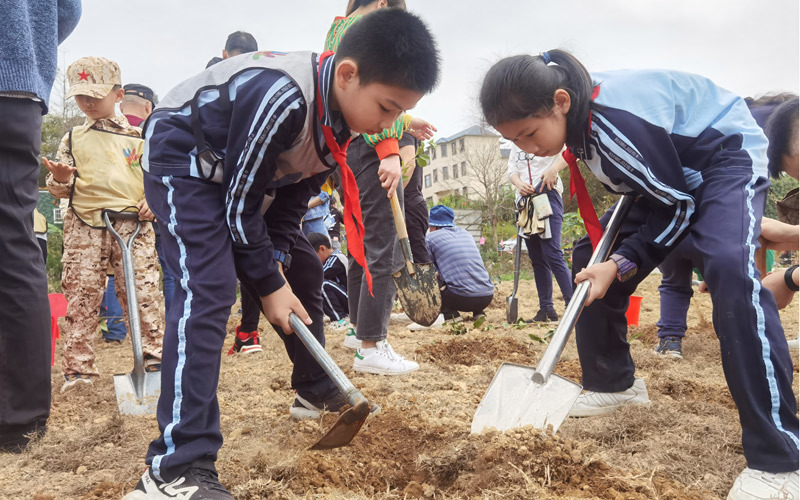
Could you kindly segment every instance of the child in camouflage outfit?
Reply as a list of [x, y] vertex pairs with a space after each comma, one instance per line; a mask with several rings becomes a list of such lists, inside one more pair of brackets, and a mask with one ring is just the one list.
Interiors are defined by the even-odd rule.
[[[70, 208], [64, 216], [64, 243], [62, 287], [68, 303], [64, 333], [65, 348], [62, 365], [65, 379], [61, 392], [80, 384], [90, 384], [100, 375], [95, 366], [93, 342], [97, 329], [97, 315], [103, 294], [107, 268], [110, 264], [119, 278], [116, 282], [116, 290], [124, 311], [126, 326], [130, 329], [120, 247], [105, 228], [102, 213], [103, 209], [137, 211], [141, 220], [153, 219], [144, 197], [141, 165], [139, 161], [143, 148], [140, 129], [129, 125], [125, 117], [116, 115], [114, 105], [122, 100], [123, 92], [119, 67], [115, 62], [99, 57], [84, 57], [73, 63], [67, 70], [70, 87], [68, 98], [74, 96], [79, 108], [86, 114], [86, 123], [74, 128], [62, 139], [55, 162], [42, 158], [48, 170], [47, 186], [53, 197], [70, 199]], [[146, 371], [160, 371], [160, 363], [164, 314], [159, 287], [159, 271], [152, 224], [142, 223], [141, 229], [132, 246]], [[113, 222], [115, 230], [126, 240], [136, 229], [137, 221], [126, 219]]]

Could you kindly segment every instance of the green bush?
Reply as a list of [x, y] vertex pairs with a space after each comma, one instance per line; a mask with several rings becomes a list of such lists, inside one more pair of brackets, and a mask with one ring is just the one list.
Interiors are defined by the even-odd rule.
[[61, 293], [62, 258], [63, 240], [63, 231], [57, 226], [50, 224], [48, 226], [47, 243], [48, 253], [46, 266], [48, 282], [48, 286], [50, 293]]

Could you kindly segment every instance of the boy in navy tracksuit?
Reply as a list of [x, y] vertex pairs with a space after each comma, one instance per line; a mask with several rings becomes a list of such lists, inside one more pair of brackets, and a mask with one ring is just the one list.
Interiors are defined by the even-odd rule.
[[333, 249], [329, 237], [320, 233], [310, 233], [307, 238], [322, 264], [323, 278], [321, 291], [323, 299], [323, 312], [334, 322], [341, 322], [336, 326], [343, 326], [347, 324], [346, 320], [349, 314], [347, 288], [347, 257], [337, 249]]
[[[162, 368], [162, 390], [157, 413], [161, 436], [150, 444], [146, 462], [151, 465], [127, 499], [173, 498], [177, 491], [194, 491], [194, 498], [232, 499], [218, 481], [214, 463], [222, 443], [216, 390], [227, 319], [234, 301], [237, 275], [245, 288], [260, 298], [264, 314], [280, 334], [295, 365], [292, 381], [301, 409], [338, 408], [343, 399], [332, 382], [291, 332], [289, 312], [295, 312], [324, 344], [320, 290], [307, 284], [321, 281], [321, 265], [306, 239], [300, 236], [300, 222], [307, 209], [306, 201], [318, 191], [338, 162], [342, 169], [345, 190], [355, 184], [346, 162], [346, 148], [352, 133], [375, 133], [385, 128], [435, 86], [438, 76], [438, 56], [432, 36], [417, 16], [391, 9], [368, 16], [348, 33], [335, 54], [258, 52], [227, 59], [179, 85], [168, 94], [146, 124], [145, 189], [153, 211], [164, 224], [163, 243], [168, 268], [180, 279], [167, 320]], [[358, 205], [345, 206], [351, 229], [361, 221]], [[348, 237], [351, 248], [358, 248], [359, 234]], [[301, 257], [293, 263], [290, 254]]]
[[[585, 269], [593, 249], [587, 238], [574, 247], [573, 266], [576, 282], [591, 281], [586, 304], [575, 328], [585, 393], [580, 396], [569, 414], [573, 416], [603, 415], [629, 403], [650, 403], [643, 379], [634, 378], [634, 365], [627, 339], [626, 309], [635, 287], [688, 235], [692, 238], [691, 254], [700, 267], [713, 299], [713, 323], [720, 342], [723, 370], [741, 419], [743, 449], [748, 465], [733, 484], [728, 499], [798, 498], [798, 425], [796, 401], [792, 389], [792, 362], [772, 294], [761, 286], [754, 259], [769, 182], [767, 176], [767, 141], [742, 99], [697, 75], [661, 70], [632, 70], [590, 74], [574, 56], [558, 49], [535, 56], [513, 56], [498, 62], [489, 70], [481, 91], [481, 105], [489, 123], [526, 152], [544, 156], [556, 154], [566, 143], [572, 182], [578, 183], [578, 163], [582, 161], [611, 192], [639, 195], [623, 224], [608, 260]], [[580, 211], [587, 218], [594, 214], [584, 187], [578, 190]], [[600, 224], [586, 224], [593, 241], [599, 240]]]

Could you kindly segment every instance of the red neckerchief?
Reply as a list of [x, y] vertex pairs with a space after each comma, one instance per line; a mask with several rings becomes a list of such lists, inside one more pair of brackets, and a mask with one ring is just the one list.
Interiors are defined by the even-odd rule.
[[[344, 222], [347, 238], [347, 251], [363, 268], [369, 291], [372, 296], [372, 278], [367, 265], [363, 243], [363, 238], [365, 233], [359, 197], [359, 190], [353, 173], [347, 164], [347, 149], [350, 142], [350, 138], [342, 147], [337, 143], [330, 127], [322, 124], [323, 111], [321, 93], [321, 85], [318, 83], [317, 96], [317, 110], [326, 144], [340, 167], [344, 197]], [[326, 51], [320, 55], [320, 68], [325, 59], [333, 55], [334, 51]]]
[[[597, 214], [587, 190], [585, 182], [577, 163], [577, 159], [568, 146], [562, 154], [562, 156], [568, 164], [570, 169], [570, 200], [577, 194], [577, 201], [579, 209], [579, 213], [583, 221], [587, 233], [594, 249], [600, 241], [603, 231], [602, 227], [598, 219]], [[600, 85], [594, 87], [591, 99], [593, 100], [599, 95]], [[591, 129], [591, 110], [589, 113], [589, 129]]]

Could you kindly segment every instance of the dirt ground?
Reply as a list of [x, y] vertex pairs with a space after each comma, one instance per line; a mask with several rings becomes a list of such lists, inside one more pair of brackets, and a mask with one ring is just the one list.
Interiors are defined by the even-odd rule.
[[[554, 325], [504, 326], [504, 297], [510, 293], [510, 282], [502, 284], [484, 326], [456, 335], [452, 329], [409, 333], [402, 324], [392, 324], [389, 340], [397, 351], [419, 362], [421, 370], [403, 378], [358, 374], [352, 371], [352, 352], [342, 346], [343, 333], [328, 335], [328, 350], [357, 388], [383, 406], [380, 415], [370, 417], [350, 446], [330, 451], [307, 451], [336, 418], [330, 414], [317, 421], [295, 422], [287, 412], [293, 397], [289, 384], [290, 365], [281, 342], [262, 321], [263, 354], [226, 357], [231, 335], [223, 352], [219, 397], [225, 442], [217, 463], [222, 482], [241, 500], [314, 498], [383, 499], [573, 498], [619, 500], [724, 498], [733, 480], [744, 466], [737, 413], [723, 378], [718, 342], [711, 327], [710, 297], [696, 294], [691, 307], [683, 360], [666, 359], [653, 355], [658, 315], [658, 275], [652, 275], [637, 290], [643, 298], [640, 325], [629, 330], [638, 376], [645, 378], [652, 406], [625, 408], [610, 416], [566, 421], [555, 436], [529, 428], [504, 433], [469, 434], [472, 416], [501, 361], [535, 365], [546, 346], [530, 336], [544, 337]], [[62, 395], [59, 362], [53, 370], [53, 403], [48, 434], [22, 455], [0, 454], [0, 499], [69, 500], [118, 499], [133, 488], [144, 469], [144, 453], [157, 432], [155, 417], [123, 417], [118, 414], [111, 375], [131, 370], [129, 341], [118, 347], [98, 342], [98, 365], [103, 375], [95, 386]], [[572, 338], [554, 372], [579, 382], [580, 368]], [[537, 311], [534, 282], [521, 282], [520, 313], [529, 318]], [[781, 314], [789, 339], [798, 336], [798, 300]], [[228, 327], [232, 333], [239, 318], [233, 314]]]

